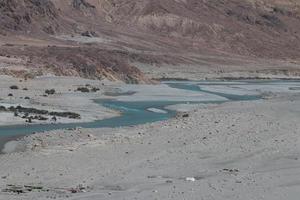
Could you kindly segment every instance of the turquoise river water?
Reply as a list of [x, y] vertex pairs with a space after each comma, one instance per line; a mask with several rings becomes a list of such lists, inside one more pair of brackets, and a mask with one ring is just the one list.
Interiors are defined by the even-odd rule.
[[[95, 101], [100, 104], [111, 109], [120, 111], [122, 114], [116, 117], [85, 123], [57, 124], [35, 124], [25, 125], [3, 126], [0, 127], [0, 148], [2, 148], [4, 143], [14, 138], [34, 133], [35, 132], [41, 132], [59, 129], [65, 129], [79, 127], [87, 128], [116, 127], [137, 125], [147, 123], [166, 120], [175, 116], [176, 112], [165, 107], [172, 105], [187, 103], [192, 103], [187, 101], [167, 101], [141, 101], [133, 102], [101, 99], [100, 99]], [[232, 81], [228, 82], [218, 81], [200, 81], [196, 82], [188, 81], [169, 81], [163, 83], [168, 85], [170, 88], [174, 88], [202, 93], [208, 93], [226, 98], [228, 100], [222, 101], [218, 100], [214, 101], [203, 101], [191, 102], [194, 103], [220, 103], [228, 101], [244, 101], [257, 100], [261, 99], [261, 93], [257, 93], [258, 88], [266, 92], [271, 91], [286, 91], [297, 92], [298, 88], [300, 93], [300, 81]], [[149, 108], [154, 108], [164, 110], [164, 113], [148, 111]]]

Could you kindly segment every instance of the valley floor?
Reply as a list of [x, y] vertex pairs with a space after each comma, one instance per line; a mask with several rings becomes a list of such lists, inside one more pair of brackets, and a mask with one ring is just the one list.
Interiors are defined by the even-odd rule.
[[248, 102], [235, 102], [196, 108], [184, 117], [179, 114], [176, 118], [166, 121], [132, 127], [109, 129], [80, 129], [60, 131], [54, 131], [42, 134], [35, 134], [25, 138], [28, 148], [27, 152], [0, 155], [0, 186], [1, 190], [10, 188], [9, 184], [24, 186], [43, 187], [42, 191], [33, 190], [24, 194], [1, 192], [0, 199], [11, 200], [22, 200], [65, 199], [79, 200], [118, 199], [138, 199], [145, 200], [150, 199], [227, 200], [241, 199], [248, 200], [259, 199], [278, 200], [282, 199], [297, 200], [300, 194], [300, 123], [300, 96], [295, 94], [278, 96], [273, 99]]

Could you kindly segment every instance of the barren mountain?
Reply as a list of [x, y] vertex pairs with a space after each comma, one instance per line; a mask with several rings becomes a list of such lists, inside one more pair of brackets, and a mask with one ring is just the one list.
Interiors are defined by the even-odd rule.
[[[215, 1], [195, 0], [92, 0], [0, 0], [0, 45], [1, 55], [22, 58], [27, 67], [43, 69], [46, 65], [48, 71], [60, 75], [72, 74], [94, 78], [108, 77], [112, 79], [119, 79], [132, 82], [148, 81], [134, 65], [141, 63], [153, 66], [185, 66], [185, 71], [194, 70], [204, 73], [214, 71], [220, 72], [245, 70], [252, 71], [266, 70], [289, 71], [298, 71], [298, 65], [277, 63], [273, 59], [298, 61], [300, 54], [300, 3], [296, 0], [221, 0]], [[1, 71], [8, 73], [7, 69]]]
[[34, 27], [39, 28], [43, 31], [47, 33], [54, 33], [56, 25], [58, 27], [58, 20], [59, 16], [57, 10], [52, 2], [45, 0], [0, 0], [0, 12], [1, 10], [0, 17], [1, 17], [0, 22], [0, 26], [2, 31], [8, 30], [8, 31], [12, 32], [14, 31], [29, 30]]

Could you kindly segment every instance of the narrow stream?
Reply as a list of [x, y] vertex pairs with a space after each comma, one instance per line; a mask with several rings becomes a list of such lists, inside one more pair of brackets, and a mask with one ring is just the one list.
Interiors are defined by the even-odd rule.
[[[172, 105], [190, 103], [190, 101], [175, 101], [171, 99], [167, 101], [135, 101], [135, 102], [112, 100], [94, 100], [98, 103], [108, 108], [120, 111], [122, 114], [119, 116], [107, 119], [86, 123], [56, 124], [35, 124], [25, 125], [3, 126], [0, 127], [0, 149], [3, 149], [3, 144], [12, 138], [14, 138], [30, 134], [37, 132], [41, 132], [60, 129], [65, 129], [78, 127], [87, 128], [116, 127], [138, 125], [158, 121], [166, 120], [175, 116], [176, 112], [168, 109], [165, 107]], [[212, 94], [228, 99], [225, 101], [244, 101], [257, 100], [261, 99], [261, 92], [272, 92], [276, 91], [283, 92], [300, 92], [290, 88], [295, 88], [300, 87], [300, 82], [294, 81], [295, 82], [287, 81], [267, 81], [265, 82], [261, 81], [257, 82], [253, 81], [214, 82], [204, 81], [195, 82], [187, 81], [168, 81], [163, 83], [168, 85], [170, 88], [174, 88], [182, 90], [187, 90], [195, 92]], [[199, 101], [194, 101], [191, 103], [220, 103], [225, 102], [220, 100], [212, 101], [207, 101], [199, 99]], [[149, 110], [149, 108], [159, 109], [164, 112], [154, 112]]]

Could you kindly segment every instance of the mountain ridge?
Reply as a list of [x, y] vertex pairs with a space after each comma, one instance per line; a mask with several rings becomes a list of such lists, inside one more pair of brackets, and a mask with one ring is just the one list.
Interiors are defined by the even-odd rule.
[[[246, 0], [242, 1], [232, 0], [207, 1], [203, 0], [142, 0], [136, 1], [122, 0], [5, 0], [0, 0], [0, 33], [3, 37], [16, 35], [28, 38], [39, 38], [49, 44], [56, 44], [58, 37], [66, 36], [70, 39], [62, 41], [60, 45], [67, 46], [82, 46], [85, 39], [71, 43], [78, 36], [88, 37], [97, 42], [92, 42], [90, 46], [84, 48], [96, 51], [105, 47], [111, 59], [122, 59], [123, 65], [135, 67], [130, 63], [142, 61], [146, 64], [189, 64], [196, 65], [203, 62], [191, 54], [198, 56], [203, 54], [220, 55], [245, 56], [249, 58], [292, 60], [298, 60], [300, 56], [300, 3], [294, 0]], [[112, 49], [119, 50], [112, 53]], [[4, 55], [6, 50], [2, 47]], [[138, 72], [134, 77], [140, 76]], [[100, 62], [95, 64], [100, 66]], [[179, 54], [183, 56], [174, 56]]]

